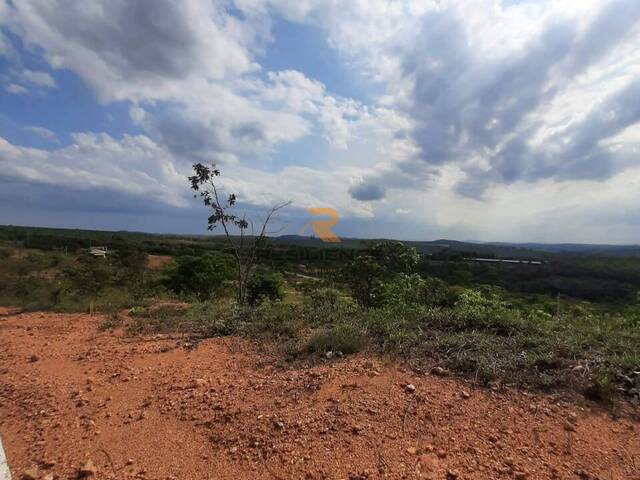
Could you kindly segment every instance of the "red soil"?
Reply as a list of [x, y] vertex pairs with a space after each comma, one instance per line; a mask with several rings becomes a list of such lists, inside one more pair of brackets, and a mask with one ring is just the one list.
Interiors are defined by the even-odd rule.
[[198, 479], [356, 479], [399, 478], [468, 479], [640, 479], [640, 425], [627, 417], [616, 421], [595, 405], [567, 403], [551, 396], [530, 395], [524, 392], [475, 390], [459, 380], [414, 374], [401, 367], [364, 356], [329, 361], [309, 369], [289, 368], [255, 345], [237, 338], [212, 339], [188, 350], [180, 339], [164, 337], [130, 339], [112, 332], [97, 332], [100, 317], [40, 313], [13, 315], [0, 316], [0, 431], [12, 471], [17, 479], [28, 468], [37, 467], [37, 478], [76, 478], [80, 467], [90, 459], [98, 469], [91, 478]]
[[159, 269], [172, 260], [172, 256], [156, 255], [148, 255], [147, 260], [147, 267], [151, 269]]

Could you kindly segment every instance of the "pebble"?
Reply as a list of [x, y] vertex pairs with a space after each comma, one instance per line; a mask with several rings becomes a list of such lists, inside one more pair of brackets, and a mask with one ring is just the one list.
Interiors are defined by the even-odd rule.
[[438, 366], [431, 368], [431, 373], [438, 376], [445, 376], [449, 373], [448, 372], [445, 368]]
[[97, 472], [97, 468], [94, 463], [91, 459], [88, 459], [80, 469], [79, 472], [78, 477], [81, 478], [85, 478], [96, 474]]
[[416, 391], [416, 387], [413, 384], [409, 383], [410, 384], [406, 384], [405, 387], [404, 386], [406, 392], [412, 393]]
[[37, 468], [29, 468], [22, 473], [21, 479], [24, 480], [37, 480], [38, 476], [38, 472]]

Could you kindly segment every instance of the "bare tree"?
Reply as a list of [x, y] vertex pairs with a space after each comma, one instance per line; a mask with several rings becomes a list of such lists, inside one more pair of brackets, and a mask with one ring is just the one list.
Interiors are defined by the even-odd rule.
[[[188, 177], [192, 190], [199, 192], [194, 197], [200, 196], [205, 206], [213, 211], [208, 218], [208, 229], [213, 231], [218, 225], [222, 226], [226, 240], [236, 261], [237, 300], [239, 304], [245, 304], [247, 300], [247, 287], [257, 260], [257, 251], [264, 243], [268, 234], [277, 233], [267, 231], [268, 225], [276, 213], [292, 203], [290, 201], [277, 204], [270, 209], [263, 220], [258, 235], [255, 234], [253, 222], [247, 218], [246, 213], [238, 215], [233, 212], [237, 201], [236, 194], [231, 193], [225, 199], [216, 180], [221, 174], [215, 164], [208, 166], [198, 163], [193, 165], [194, 176]], [[234, 228], [238, 231], [239, 235], [233, 235]]]

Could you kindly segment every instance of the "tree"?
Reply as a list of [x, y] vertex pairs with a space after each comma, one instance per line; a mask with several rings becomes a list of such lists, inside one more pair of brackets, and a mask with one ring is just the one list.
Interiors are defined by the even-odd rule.
[[170, 274], [168, 285], [171, 289], [177, 292], [194, 294], [201, 301], [209, 300], [213, 296], [220, 293], [234, 276], [234, 260], [232, 256], [223, 253], [215, 252], [212, 254], [207, 254], [199, 257], [187, 256], [181, 257], [177, 259], [177, 266]]
[[418, 263], [419, 256], [413, 248], [407, 248], [400, 242], [385, 241], [376, 244], [373, 248], [363, 251], [347, 266], [344, 272], [346, 281], [350, 286], [355, 299], [366, 308], [377, 306], [382, 299], [384, 282], [401, 273], [406, 274], [413, 273]]
[[78, 266], [70, 268], [65, 271], [65, 275], [71, 284], [72, 291], [76, 291], [89, 298], [89, 310], [91, 315], [93, 315], [95, 301], [104, 288], [108, 286], [112, 281], [113, 277], [113, 272], [111, 266], [107, 258], [99, 258], [88, 255], [84, 255], [78, 258]]
[[262, 269], [257, 271], [250, 279], [247, 286], [247, 299], [248, 303], [253, 304], [259, 303], [263, 300], [268, 299], [273, 301], [282, 300], [284, 294], [283, 281], [282, 277], [279, 273]]
[[[215, 164], [208, 166], [198, 163], [193, 165], [194, 176], [188, 177], [192, 190], [198, 192], [194, 197], [200, 196], [205, 207], [211, 210], [208, 220], [208, 229], [212, 230], [221, 225], [235, 262], [236, 278], [236, 297], [239, 304], [247, 304], [247, 287], [253, 273], [257, 258], [257, 249], [265, 243], [267, 234], [272, 233], [267, 231], [268, 224], [276, 213], [280, 210], [291, 204], [291, 202], [284, 202], [271, 208], [264, 219], [257, 235], [255, 233], [253, 222], [247, 218], [245, 212], [241, 215], [234, 213], [237, 200], [236, 194], [230, 193], [225, 200], [217, 180], [221, 173]], [[233, 235], [233, 230], [238, 231], [239, 235]]]
[[148, 257], [147, 252], [123, 242], [117, 248], [117, 252], [115, 259], [118, 269], [116, 273], [116, 279], [119, 284], [124, 286], [128, 289], [135, 300], [139, 300], [143, 298], [146, 292], [147, 286], [147, 265]]

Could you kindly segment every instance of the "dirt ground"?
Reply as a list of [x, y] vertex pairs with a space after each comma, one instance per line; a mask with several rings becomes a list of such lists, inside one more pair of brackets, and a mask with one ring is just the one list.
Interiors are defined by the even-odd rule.
[[99, 316], [35, 313], [15, 315], [0, 311], [0, 431], [14, 478], [27, 474], [43, 480], [77, 478], [79, 473], [91, 478], [190, 479], [460, 479], [640, 479], [640, 425], [628, 414], [616, 420], [596, 405], [568, 403], [557, 398], [507, 390], [497, 391], [475, 389], [457, 379], [412, 373], [398, 365], [363, 356], [329, 360], [311, 368], [292, 368], [250, 342], [236, 338], [212, 339], [194, 346], [179, 338], [161, 337], [131, 339], [118, 332], [98, 332]]
[[160, 269], [172, 260], [172, 256], [158, 255], [147, 255], [147, 264], [148, 268], [155, 270]]

